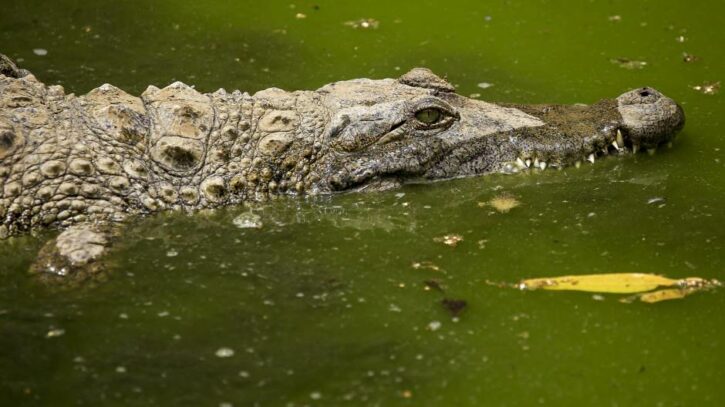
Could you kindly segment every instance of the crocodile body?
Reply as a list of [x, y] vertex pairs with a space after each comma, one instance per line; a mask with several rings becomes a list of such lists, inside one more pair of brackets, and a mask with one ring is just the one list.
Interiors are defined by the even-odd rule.
[[0, 54], [0, 238], [47, 226], [65, 230], [48, 250], [68, 265], [84, 265], [101, 256], [107, 244], [107, 229], [123, 222], [127, 217], [165, 210], [194, 210], [230, 205], [275, 194], [321, 194], [347, 190], [389, 188], [413, 179], [439, 179], [484, 174], [570, 166], [605, 154], [649, 149], [670, 141], [685, 123], [681, 107], [652, 88], [642, 88], [590, 105], [500, 105], [459, 96], [448, 82], [423, 68], [417, 68], [396, 79], [361, 79], [332, 83], [314, 91], [288, 92], [274, 88], [252, 94], [220, 90], [205, 95], [178, 81], [162, 89], [151, 86], [138, 98], [108, 84], [81, 96], [66, 94], [61, 86], [47, 86]]

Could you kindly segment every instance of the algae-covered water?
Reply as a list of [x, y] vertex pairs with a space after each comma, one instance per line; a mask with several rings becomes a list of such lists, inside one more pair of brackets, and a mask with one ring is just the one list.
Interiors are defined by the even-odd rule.
[[[576, 169], [509, 176], [493, 176], [405, 187], [391, 192], [302, 199], [292, 198], [190, 216], [174, 214], [143, 219], [131, 225], [118, 246], [107, 281], [62, 291], [41, 285], [25, 273], [36, 253], [52, 232], [0, 242], [0, 404], [63, 406], [432, 405], [461, 406], [504, 405], [725, 405], [725, 293], [722, 289], [660, 304], [622, 304], [615, 296], [580, 293], [526, 292], [485, 284], [564, 274], [636, 272], [724, 279], [725, 206], [723, 94], [706, 94], [692, 87], [725, 79], [723, 2], [635, 1], [314, 1], [26, 1], [4, 2], [0, 16], [0, 49], [48, 83], [62, 83], [68, 91], [83, 93], [106, 81], [138, 94], [149, 84], [164, 85], [179, 79], [203, 91], [240, 88], [251, 92], [271, 86], [308, 90], [334, 80], [362, 77], [395, 77], [413, 66], [427, 66], [457, 85], [460, 93], [491, 101], [588, 103], [648, 84], [682, 103], [689, 121], [672, 148], [628, 158], [610, 158]], [[484, 203], [504, 193], [516, 198], [521, 205], [504, 214]], [[262, 218], [262, 229], [239, 229], [233, 219], [250, 211]], [[464, 238], [454, 248], [435, 239], [450, 234]]]

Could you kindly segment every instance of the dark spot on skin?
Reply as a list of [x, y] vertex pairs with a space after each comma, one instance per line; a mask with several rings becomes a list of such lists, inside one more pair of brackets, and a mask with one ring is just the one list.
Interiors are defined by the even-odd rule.
[[221, 198], [225, 195], [226, 191], [224, 187], [219, 185], [209, 185], [206, 189], [206, 190], [208, 194], [217, 198]]
[[0, 135], [0, 149], [5, 150], [9, 150], [14, 145], [16, 137], [14, 133], [10, 130], [6, 130], [1, 132]]
[[442, 306], [454, 317], [457, 317], [467, 306], [467, 302], [464, 300], [458, 300], [445, 298], [441, 302]]
[[174, 162], [174, 166], [181, 169], [189, 169], [194, 167], [197, 163], [196, 158], [192, 152], [182, 148], [175, 146], [170, 146], [165, 149], [163, 153], [167, 157]]

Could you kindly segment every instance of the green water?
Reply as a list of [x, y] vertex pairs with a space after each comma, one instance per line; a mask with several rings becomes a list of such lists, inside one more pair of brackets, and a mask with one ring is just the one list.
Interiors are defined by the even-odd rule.
[[[203, 1], [21, 1], [4, 3], [0, 17], [0, 49], [48, 83], [62, 83], [68, 91], [83, 93], [106, 81], [138, 94], [149, 84], [164, 85], [178, 79], [210, 92], [220, 87], [253, 91], [271, 86], [306, 90], [334, 80], [361, 77], [392, 77], [421, 64], [449, 77], [462, 94], [476, 93], [491, 101], [587, 103], [643, 85], [655, 87], [682, 103], [689, 121], [673, 148], [635, 157], [607, 159], [580, 169], [511, 176], [494, 176], [407, 187], [391, 192], [305, 199], [283, 198], [266, 204], [190, 216], [172, 215], [149, 218], [131, 225], [112, 260], [114, 267], [108, 281], [74, 290], [55, 290], [38, 284], [25, 273], [39, 248], [52, 233], [0, 242], [0, 405], [218, 406], [275, 405], [663, 405], [724, 405], [725, 321], [723, 289], [663, 304], [621, 304], [611, 295], [598, 302], [591, 294], [524, 292], [487, 285], [485, 281], [514, 282], [523, 278], [578, 273], [639, 272], [724, 279], [725, 200], [723, 94], [703, 95], [690, 86], [725, 79], [723, 3], [663, 1], [416, 1], [318, 2]], [[515, 196], [522, 205], [505, 214], [478, 205], [504, 192]], [[252, 209], [265, 223], [261, 230], [238, 229], [231, 220]], [[455, 319], [440, 303], [445, 298], [467, 301], [467, 308]], [[610, 62], [615, 57], [648, 62], [642, 70], [628, 70]], [[363, 18], [379, 20], [378, 29], [355, 29], [342, 23]], [[447, 234], [460, 234], [464, 240], [454, 248], [433, 240]], [[414, 262], [432, 262], [439, 270], [411, 267]], [[235, 351], [231, 357], [216, 356], [224, 347]], [[685, 64], [683, 51], [701, 58]], [[443, 291], [423, 288], [433, 279]], [[47, 49], [47, 56], [34, 55], [35, 48]], [[481, 81], [495, 85], [481, 90]]]

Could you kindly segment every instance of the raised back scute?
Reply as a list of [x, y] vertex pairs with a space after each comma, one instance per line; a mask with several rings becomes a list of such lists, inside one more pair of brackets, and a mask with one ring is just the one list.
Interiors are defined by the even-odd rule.
[[192, 88], [180, 82], [176, 82], [163, 89], [150, 87], [141, 95], [151, 119], [151, 132], [149, 140], [150, 157], [159, 165], [167, 170], [178, 172], [186, 172], [196, 170], [203, 163], [206, 153], [209, 133], [212, 127], [214, 115], [210, 98], [198, 92]]

